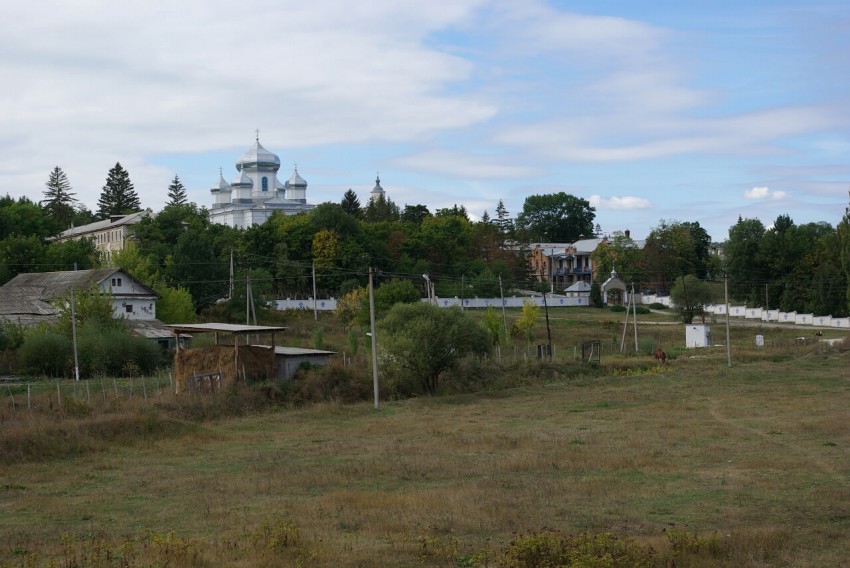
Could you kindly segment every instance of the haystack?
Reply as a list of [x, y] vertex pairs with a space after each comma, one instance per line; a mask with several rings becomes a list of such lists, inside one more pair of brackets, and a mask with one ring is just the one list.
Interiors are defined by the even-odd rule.
[[238, 381], [247, 382], [273, 379], [275, 375], [275, 358], [274, 351], [268, 348], [242, 345], [237, 348], [232, 345], [216, 345], [207, 347], [181, 350], [176, 353], [174, 363], [175, 392], [179, 394], [189, 390], [189, 381], [193, 376], [221, 372], [221, 388], [225, 389]]

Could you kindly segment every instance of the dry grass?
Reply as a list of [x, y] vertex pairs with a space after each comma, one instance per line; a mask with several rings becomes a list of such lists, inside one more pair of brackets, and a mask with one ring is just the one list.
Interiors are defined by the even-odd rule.
[[[545, 384], [517, 379], [522, 388], [384, 403], [378, 412], [366, 403], [345, 406], [330, 404], [205, 423], [164, 436], [149, 434], [98, 446], [98, 452], [48, 461], [0, 465], [0, 566], [148, 566], [412, 566], [498, 566], [509, 543], [518, 535], [550, 528], [565, 534], [608, 532], [653, 546], [663, 564], [675, 558], [678, 566], [839, 566], [847, 560], [850, 535], [850, 456], [848, 352], [789, 342], [787, 346], [760, 350], [742, 346], [754, 330], [741, 330], [732, 368], [727, 368], [724, 348], [677, 354], [666, 369], [656, 368], [650, 357], [612, 357], [602, 363], [611, 373]], [[57, 424], [83, 428], [82, 418], [66, 417]], [[595, 326], [597, 335], [612, 334], [602, 321]], [[570, 321], [557, 329], [565, 336], [575, 329]], [[166, 397], [166, 407], [181, 402]]]

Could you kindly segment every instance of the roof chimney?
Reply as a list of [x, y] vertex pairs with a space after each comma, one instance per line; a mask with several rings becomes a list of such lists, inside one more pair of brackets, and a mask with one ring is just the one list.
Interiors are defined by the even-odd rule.
[[624, 232], [624, 234], [626, 239], [630, 239], [630, 231], [631, 230], [627, 229]]

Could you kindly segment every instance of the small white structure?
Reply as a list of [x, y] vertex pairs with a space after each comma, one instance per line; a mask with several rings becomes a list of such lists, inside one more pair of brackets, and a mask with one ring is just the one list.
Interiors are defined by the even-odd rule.
[[686, 336], [686, 347], [689, 348], [708, 347], [712, 345], [710, 326], [705, 324], [685, 324]]

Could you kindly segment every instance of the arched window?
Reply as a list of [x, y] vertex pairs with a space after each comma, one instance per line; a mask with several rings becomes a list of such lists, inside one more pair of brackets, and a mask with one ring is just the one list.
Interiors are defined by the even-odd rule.
[[263, 192], [267, 192], [268, 190], [268, 178], [264, 176], [262, 179], [262, 190]]

